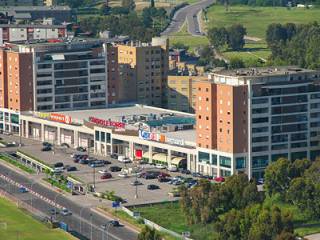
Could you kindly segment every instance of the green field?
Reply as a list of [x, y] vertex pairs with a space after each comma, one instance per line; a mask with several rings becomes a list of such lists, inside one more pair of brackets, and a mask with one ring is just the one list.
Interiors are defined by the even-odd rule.
[[262, 42], [253, 42], [249, 43], [246, 43], [243, 50], [239, 51], [231, 51], [227, 50], [222, 52], [223, 56], [228, 59], [235, 58], [239, 58], [243, 60], [246, 65], [250, 65], [250, 63], [257, 62], [259, 59], [263, 60], [267, 60], [271, 53], [266, 44]]
[[184, 24], [180, 31], [172, 35], [169, 35], [169, 41], [170, 45], [172, 45], [176, 43], [182, 43], [188, 46], [190, 51], [194, 51], [194, 49], [200, 46], [207, 45], [209, 44], [207, 37], [203, 36], [198, 36], [198, 37], [190, 35], [187, 30], [187, 26], [188, 25]]
[[50, 229], [43, 224], [37, 221], [30, 216], [25, 213], [21, 210], [17, 209], [17, 207], [8, 201], [0, 197], [0, 239], [7, 240], [14, 240], [18, 239], [29, 240], [68, 240], [75, 239], [70, 235], [58, 229]]
[[202, 225], [197, 225], [189, 226], [187, 225], [185, 217], [181, 211], [178, 202], [170, 203], [157, 204], [136, 208], [133, 210], [140, 212], [141, 216], [158, 224], [163, 227], [181, 234], [183, 232], [190, 231], [192, 238], [201, 240], [208, 240], [213, 238], [211, 238], [214, 233], [213, 229], [212, 224]]
[[284, 7], [261, 7], [239, 6], [231, 6], [229, 11], [227, 13], [224, 7], [220, 5], [215, 5], [210, 7], [207, 14], [209, 21], [207, 25], [209, 28], [214, 26], [219, 27], [225, 26], [226, 27], [231, 25], [237, 23], [243, 24], [247, 29], [247, 35], [260, 38], [265, 38], [265, 32], [269, 24], [274, 23], [306, 23], [316, 21], [320, 21], [320, 9], [318, 8], [309, 9], [293, 8], [289, 10]]

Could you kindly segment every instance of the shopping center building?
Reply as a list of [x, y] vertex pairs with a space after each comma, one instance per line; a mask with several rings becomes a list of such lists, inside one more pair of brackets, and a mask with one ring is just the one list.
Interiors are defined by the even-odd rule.
[[196, 171], [196, 164], [195, 121], [194, 115], [180, 112], [176, 112], [164, 109], [139, 105], [132, 105], [123, 107], [94, 110], [71, 111], [51, 113], [45, 112], [24, 112], [20, 114], [21, 126], [21, 135], [26, 138], [49, 142], [53, 144], [60, 145], [64, 143], [73, 148], [81, 146], [93, 150], [95, 154], [103, 156], [114, 154], [122, 155], [134, 160], [144, 160], [169, 166], [174, 165]]

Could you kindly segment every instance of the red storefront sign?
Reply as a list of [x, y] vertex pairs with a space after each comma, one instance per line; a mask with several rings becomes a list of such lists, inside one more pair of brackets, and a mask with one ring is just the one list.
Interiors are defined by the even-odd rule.
[[135, 151], [135, 155], [136, 159], [140, 159], [138, 160], [142, 159], [142, 150], [140, 149], [136, 149]]
[[125, 123], [112, 121], [101, 119], [93, 117], [89, 117], [89, 121], [92, 123], [96, 123], [95, 124], [107, 127], [126, 128], [125, 127]]
[[51, 113], [50, 116], [50, 120], [53, 121], [59, 122], [67, 124], [71, 124], [72, 122], [72, 118], [69, 116], [68, 116], [61, 114], [55, 113]]

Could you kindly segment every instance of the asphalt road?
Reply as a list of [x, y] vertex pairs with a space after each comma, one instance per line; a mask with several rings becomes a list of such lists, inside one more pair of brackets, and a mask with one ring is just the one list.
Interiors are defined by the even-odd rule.
[[188, 32], [192, 35], [196, 36], [200, 36], [204, 34], [201, 31], [197, 15], [200, 11], [215, 2], [213, 1], [215, 0], [203, 0], [192, 5], [188, 5], [182, 8], [176, 12], [170, 24], [161, 34], [162, 36], [167, 35], [172, 35], [180, 30], [184, 23], [187, 21], [188, 27]]
[[50, 216], [49, 210], [54, 206], [47, 201], [50, 200], [68, 209], [72, 212], [72, 216], [63, 216], [59, 214], [57, 216], [57, 220], [65, 222], [69, 226], [69, 230], [77, 232], [86, 237], [86, 239], [97, 240], [133, 240], [137, 239], [137, 234], [133, 231], [124, 226], [118, 227], [109, 226], [108, 233], [102, 230], [101, 225], [108, 223], [111, 219], [100, 215], [90, 210], [90, 206], [86, 205], [82, 206], [75, 202], [73, 202], [66, 198], [62, 195], [51, 190], [35, 182], [31, 187], [32, 182], [27, 177], [8, 168], [0, 164], [0, 174], [4, 175], [12, 180], [25, 186], [31, 189], [35, 192], [41, 195], [41, 197], [37, 197], [30, 193], [19, 193], [18, 189], [16, 186], [1, 178], [0, 181], [0, 188], [12, 194], [23, 202], [30, 204], [36, 209], [48, 216]]

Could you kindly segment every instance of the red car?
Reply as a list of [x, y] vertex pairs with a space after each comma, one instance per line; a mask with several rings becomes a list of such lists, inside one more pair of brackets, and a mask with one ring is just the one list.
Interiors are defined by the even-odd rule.
[[171, 177], [170, 174], [163, 172], [161, 172], [158, 176], [158, 178], [164, 178]]
[[106, 173], [100, 176], [102, 177], [99, 178], [104, 179], [108, 179], [112, 178], [112, 175], [110, 173]]
[[221, 183], [221, 182], [225, 182], [225, 178], [221, 177], [216, 177], [215, 176], [214, 181]]

